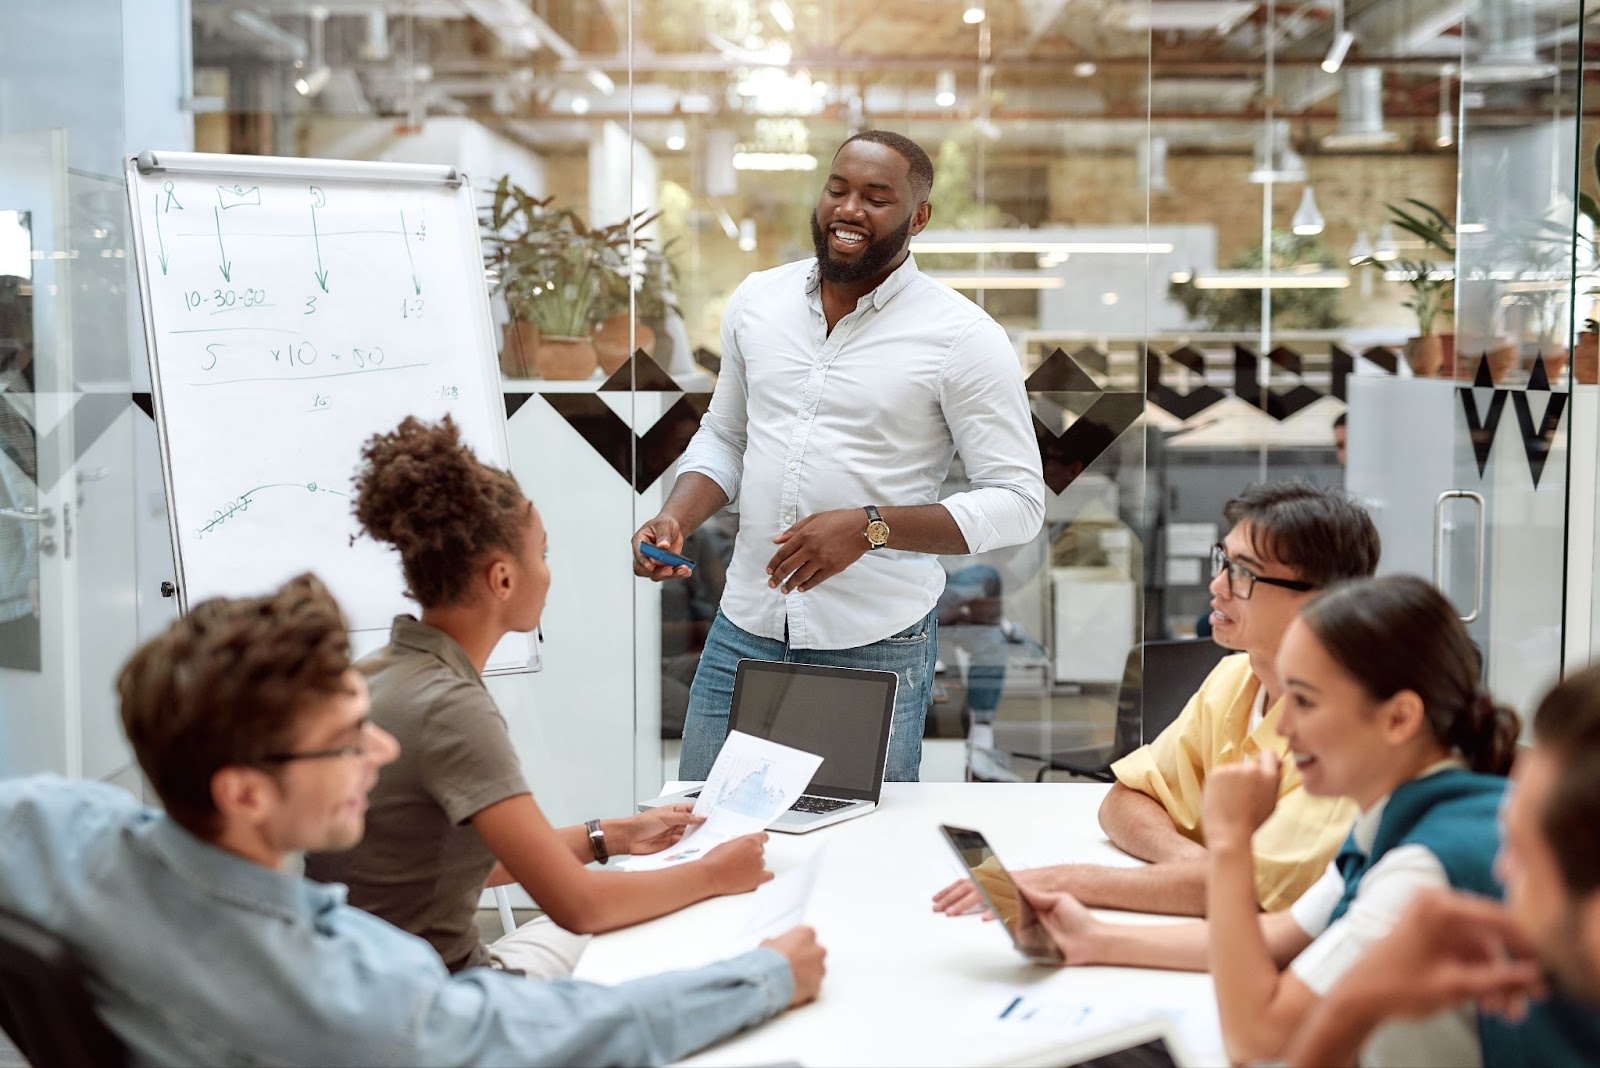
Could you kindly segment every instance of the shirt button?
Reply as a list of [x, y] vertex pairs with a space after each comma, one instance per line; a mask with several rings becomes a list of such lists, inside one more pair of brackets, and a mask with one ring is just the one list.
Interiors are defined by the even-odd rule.
[[804, 421], [809, 421], [812, 417], [812, 413], [809, 411], [802, 411], [800, 414], [800, 418]]
[[798, 472], [799, 466], [797, 463], [791, 463], [788, 468], [791, 473]]

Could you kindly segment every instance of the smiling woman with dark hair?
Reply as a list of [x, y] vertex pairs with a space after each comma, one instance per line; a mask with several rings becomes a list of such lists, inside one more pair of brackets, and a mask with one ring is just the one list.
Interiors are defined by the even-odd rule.
[[[1486, 894], [1494, 890], [1495, 825], [1518, 735], [1519, 719], [1478, 687], [1479, 658], [1449, 600], [1422, 579], [1400, 576], [1348, 583], [1323, 594], [1303, 608], [1284, 636], [1276, 659], [1289, 698], [1279, 726], [1308, 794], [1351, 798], [1361, 810], [1350, 835], [1323, 876], [1290, 910], [1263, 916], [1256, 909], [1251, 838], [1277, 804], [1281, 780], [1278, 757], [1272, 752], [1213, 769], [1205, 788], [1204, 813], [1209, 859], [1207, 920], [1177, 927], [1116, 924], [1097, 920], [1071, 895], [1025, 892], [1070, 963], [1128, 965], [1213, 971], [1225, 1044], [1236, 1063], [1280, 1059], [1297, 1030], [1362, 951], [1386, 935], [1413, 897], [1424, 890], [1456, 888]], [[1366, 1064], [1467, 1064], [1481, 1062], [1476, 1018], [1470, 1011], [1453, 1011], [1379, 1030], [1363, 1053]]]

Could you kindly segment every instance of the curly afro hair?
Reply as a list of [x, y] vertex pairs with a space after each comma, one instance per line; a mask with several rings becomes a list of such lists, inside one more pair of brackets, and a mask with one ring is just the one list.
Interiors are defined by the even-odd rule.
[[511, 474], [481, 462], [461, 440], [459, 429], [448, 414], [439, 424], [408, 417], [392, 432], [375, 434], [363, 445], [353, 510], [365, 534], [392, 545], [399, 551], [409, 594], [425, 608], [459, 603], [467, 594], [471, 578], [487, 554], [500, 551], [517, 557], [522, 551], [524, 526], [530, 505]]

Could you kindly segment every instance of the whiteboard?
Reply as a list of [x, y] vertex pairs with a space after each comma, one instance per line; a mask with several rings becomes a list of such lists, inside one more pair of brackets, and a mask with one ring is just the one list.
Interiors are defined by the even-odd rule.
[[[431, 420], [452, 414], [467, 444], [486, 462], [509, 470], [509, 449], [475, 207], [466, 177], [450, 167], [148, 151], [128, 160], [125, 167], [181, 609], [210, 597], [263, 594], [302, 571], [315, 571], [342, 604], [358, 656], [386, 642], [393, 615], [418, 609], [407, 597], [397, 552], [358, 533], [351, 506], [361, 444], [373, 433], [392, 429], [408, 414]], [[492, 670], [529, 667], [536, 655], [527, 635], [508, 635], [489, 660]]]

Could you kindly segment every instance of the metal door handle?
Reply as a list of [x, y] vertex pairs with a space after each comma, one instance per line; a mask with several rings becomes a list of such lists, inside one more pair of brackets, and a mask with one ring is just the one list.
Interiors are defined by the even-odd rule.
[[53, 526], [55, 522], [55, 515], [52, 509], [46, 508], [42, 510], [21, 510], [5, 508], [0, 508], [0, 518], [20, 521], [37, 523], [47, 528]]
[[1485, 502], [1483, 496], [1477, 492], [1465, 490], [1447, 490], [1440, 494], [1435, 505], [1435, 529], [1433, 566], [1434, 570], [1434, 584], [1444, 591], [1443, 560], [1444, 537], [1443, 510], [1446, 502], [1453, 498], [1464, 498], [1473, 501], [1477, 505], [1474, 569], [1474, 598], [1471, 613], [1459, 617], [1463, 623], [1472, 623], [1481, 615], [1483, 592], [1483, 575], [1485, 532]]

